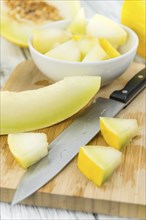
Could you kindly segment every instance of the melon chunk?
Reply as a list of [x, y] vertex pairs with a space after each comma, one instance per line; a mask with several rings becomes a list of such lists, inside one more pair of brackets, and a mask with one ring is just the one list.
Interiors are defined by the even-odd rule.
[[86, 20], [84, 10], [82, 7], [78, 12], [76, 16], [74, 18], [70, 25], [68, 26], [67, 31], [68, 31], [74, 34], [81, 34], [81, 35], [85, 34], [86, 30]]
[[119, 165], [121, 161], [121, 157], [122, 153], [119, 151], [111, 147], [97, 146], [85, 146], [81, 147], [79, 152], [77, 165], [78, 165], [79, 170], [89, 179], [99, 186], [101, 186], [104, 181], [108, 178]]
[[9, 134], [8, 137], [8, 142], [9, 148], [11, 152], [20, 165], [24, 168], [27, 168], [41, 159], [48, 154], [48, 145], [47, 138], [46, 134], [42, 133], [18, 133], [16, 134]]
[[105, 117], [101, 117], [100, 120], [100, 126], [101, 132], [107, 144], [117, 149], [118, 150], [120, 150], [125, 146], [131, 141], [133, 137], [135, 137], [138, 131], [138, 125], [136, 119], [131, 119], [115, 118]]
[[82, 37], [78, 40], [78, 41], [77, 43], [81, 53], [82, 58], [80, 59], [82, 59], [88, 54], [91, 49], [92, 48], [98, 44], [99, 44], [99, 42], [97, 38], [90, 37], [86, 36]]
[[72, 36], [72, 34], [64, 30], [58, 29], [35, 29], [33, 33], [33, 45], [36, 50], [42, 53], [46, 53], [47, 52], [55, 46], [56, 44], [60, 43], [64, 43], [64, 42], [69, 40]]
[[112, 45], [117, 47], [124, 44], [126, 42], [127, 38], [127, 34], [123, 28], [122, 28], [117, 24], [108, 18], [99, 14], [97, 14], [91, 18], [87, 26], [87, 34], [94, 37], [103, 38], [107, 39]]
[[76, 62], [80, 61], [81, 57], [81, 54], [76, 42], [77, 41], [71, 40], [69, 41], [68, 41], [54, 48], [45, 54], [46, 56], [57, 59], [61, 60], [74, 61], [78, 61]]
[[98, 91], [100, 87], [101, 78], [96, 76], [74, 76], [70, 77], [67, 77], [63, 80], [57, 82], [53, 84], [39, 89], [20, 92], [0, 91], [1, 103], [1, 119], [0, 134], [4, 134], [20, 132], [29, 131], [42, 128], [47, 127], [60, 122], [66, 119], [74, 114], [83, 108], [94, 96]]
[[101, 46], [97, 44], [98, 45], [96, 45], [90, 50], [89, 51], [82, 61], [83, 62], [94, 62], [102, 60], [105, 60], [109, 58], [108, 54], [103, 50]]

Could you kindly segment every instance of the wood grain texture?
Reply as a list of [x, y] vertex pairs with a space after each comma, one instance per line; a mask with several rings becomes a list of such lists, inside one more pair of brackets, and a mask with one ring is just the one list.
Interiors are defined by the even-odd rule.
[[[107, 182], [100, 188], [96, 186], [82, 175], [77, 168], [77, 157], [73, 159], [69, 165], [51, 181], [30, 197], [22, 202], [22, 204], [26, 204], [40, 206], [45, 206], [55, 208], [65, 208], [65, 209], [107, 214], [130, 217], [136, 217], [141, 219], [145, 219], [145, 208], [146, 202], [145, 198], [146, 170], [146, 162], [145, 127], [145, 91], [143, 91], [130, 105], [119, 113], [117, 117], [130, 118], [136, 118], [139, 125], [139, 131], [138, 135], [127, 147], [123, 149], [123, 159], [121, 165]], [[14, 194], [16, 188], [25, 170], [19, 166], [9, 151], [7, 143], [7, 136], [1, 136], [0, 140], [1, 144], [0, 152], [1, 160], [1, 179], [0, 183], [1, 197], [1, 201], [10, 202]], [[17, 67], [11, 75], [9, 79], [4, 86], [4, 90], [15, 91], [19, 91], [31, 89], [36, 89], [40, 87], [48, 85], [51, 83], [46, 76], [40, 73], [31, 60], [24, 62]], [[110, 93], [114, 90], [122, 88], [129, 79], [139, 70], [143, 68], [142, 64], [134, 63], [121, 77], [109, 85], [101, 89], [97, 96], [108, 97]], [[40, 130], [47, 134], [49, 142], [50, 142], [66, 127], [74, 120], [75, 116], [63, 122], [48, 128]], [[92, 144], [106, 145], [100, 133], [89, 143]]]

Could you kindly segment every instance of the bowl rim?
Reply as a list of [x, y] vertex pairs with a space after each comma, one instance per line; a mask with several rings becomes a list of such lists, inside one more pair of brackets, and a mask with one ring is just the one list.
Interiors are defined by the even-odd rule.
[[[137, 50], [139, 42], [139, 39], [136, 33], [130, 28], [124, 25], [119, 23], [118, 25], [122, 26], [125, 31], [126, 29], [126, 32], [132, 34], [135, 38], [135, 44], [129, 51], [125, 53], [120, 55], [119, 57], [113, 58], [107, 60], [97, 61], [83, 62], [75, 61], [61, 60], [49, 57], [41, 53], [34, 48], [32, 44], [32, 40], [33, 34], [29, 37], [28, 41], [28, 45], [31, 52], [32, 51], [36, 54], [44, 59], [45, 59], [49, 61], [57, 62], [63, 64], [69, 64], [82, 66], [82, 65], [86, 66], [87, 65], [93, 65], [102, 64], [106, 64], [116, 61], [114, 62], [119, 61], [123, 58], [126, 58], [130, 54]], [[54, 22], [57, 24], [62, 23], [69, 22], [69, 20], [62, 20], [64, 21], [60, 21]], [[45, 25], [40, 28], [46, 29], [49, 25], [51, 28], [50, 24], [52, 24], [52, 22]]]

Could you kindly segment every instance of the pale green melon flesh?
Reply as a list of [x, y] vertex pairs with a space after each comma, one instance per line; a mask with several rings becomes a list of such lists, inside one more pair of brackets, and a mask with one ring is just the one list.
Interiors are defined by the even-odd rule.
[[8, 137], [8, 142], [9, 148], [11, 152], [15, 158], [22, 167], [27, 168], [38, 161], [42, 158], [48, 154], [48, 145], [47, 138], [46, 134], [42, 133], [34, 133], [31, 132], [27, 133], [23, 133], [9, 134]]
[[2, 91], [0, 92], [1, 100], [1, 119], [0, 134], [4, 134], [20, 132], [29, 131], [46, 127], [50, 126], [62, 121], [71, 116], [83, 108], [98, 91], [100, 87], [100, 77], [92, 76], [77, 76], [73, 77], [67, 77], [63, 80], [57, 82], [49, 86], [35, 90], [32, 90], [20, 92], [14, 92]]
[[[45, 21], [44, 23], [38, 24], [26, 22], [21, 22], [14, 19], [8, 15], [8, 9], [4, 1], [1, 1], [1, 15], [0, 24], [1, 28], [0, 31], [1, 36], [2, 36], [8, 40], [22, 47], [28, 47], [28, 39], [31, 34], [32, 34], [34, 29], [39, 27], [42, 25], [47, 23], [51, 21], [52, 20]], [[47, 0], [46, 2], [51, 5], [52, 5], [58, 9], [61, 15], [64, 19], [72, 19], [80, 9], [80, 2], [78, 1], [72, 1], [70, 0], [66, 1], [62, 0], [60, 1], [52, 0], [54, 1]]]

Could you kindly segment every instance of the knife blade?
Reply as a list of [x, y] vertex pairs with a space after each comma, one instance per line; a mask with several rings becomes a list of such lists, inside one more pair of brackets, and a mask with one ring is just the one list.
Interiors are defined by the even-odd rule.
[[136, 96], [146, 87], [146, 68], [136, 74], [125, 86], [122, 90], [115, 91], [111, 94], [109, 99], [100, 97], [95, 100], [91, 105], [80, 114], [78, 118], [62, 132], [49, 146], [49, 154], [37, 163], [31, 166], [26, 172], [23, 176], [18, 186], [13, 199], [12, 204], [13, 206], [31, 195], [44, 185], [50, 181], [54, 177], [76, 156], [79, 151], [80, 147], [86, 145], [91, 139], [97, 135], [100, 130], [99, 123], [99, 117], [114, 117], [117, 113], [128, 105], [133, 99]]

